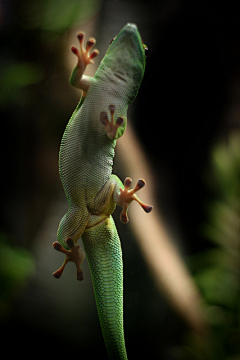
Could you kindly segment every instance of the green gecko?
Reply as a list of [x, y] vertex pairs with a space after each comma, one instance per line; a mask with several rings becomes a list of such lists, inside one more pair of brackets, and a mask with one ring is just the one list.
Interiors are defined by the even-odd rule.
[[90, 51], [95, 43], [95, 39], [89, 38], [85, 49], [83, 45], [84, 36], [83, 32], [78, 34], [80, 49], [72, 47], [72, 51], [77, 57], [77, 62], [70, 79], [70, 84], [84, 91], [82, 97], [67, 126], [61, 141], [59, 160], [59, 170], [62, 183], [69, 205], [68, 211], [61, 220], [57, 235], [58, 241], [53, 243], [53, 247], [66, 255], [63, 265], [52, 275], [60, 279], [66, 264], [70, 261], [75, 262], [77, 269], [77, 279], [82, 281], [84, 277], [81, 265], [85, 257], [84, 251], [76, 242], [82, 237], [90, 268], [100, 323], [107, 351], [110, 359], [127, 359], [124, 336], [123, 323], [123, 274], [122, 253], [120, 241], [113, 219], [111, 215], [117, 204], [123, 207], [120, 217], [123, 224], [128, 222], [127, 210], [130, 203], [135, 199], [147, 213], [152, 210], [152, 206], [145, 204], [134, 194], [145, 185], [145, 181], [140, 179], [134, 189], [130, 189], [132, 180], [127, 176], [123, 185], [117, 176], [112, 175], [113, 158], [116, 141], [125, 132], [127, 121], [127, 110], [130, 103], [135, 99], [144, 75], [147, 49], [142, 41], [136, 25], [128, 23], [112, 41], [93, 78], [83, 75], [87, 65], [93, 63], [93, 59], [99, 54], [95, 49], [90, 55]]

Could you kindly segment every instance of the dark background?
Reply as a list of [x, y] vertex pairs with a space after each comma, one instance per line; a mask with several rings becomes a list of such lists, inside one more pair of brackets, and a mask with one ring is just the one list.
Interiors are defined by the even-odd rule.
[[[58, 223], [67, 206], [58, 175], [58, 150], [61, 137], [70, 115], [77, 103], [79, 95], [68, 85], [69, 71], [65, 54], [69, 50], [68, 35], [73, 27], [77, 31], [87, 23], [91, 24], [98, 42], [102, 57], [110, 40], [126, 22], [136, 22], [145, 42], [149, 48], [145, 77], [138, 96], [132, 107], [131, 122], [159, 179], [158, 196], [159, 206], [168, 227], [175, 223], [185, 255], [196, 254], [212, 246], [200, 230], [207, 217], [206, 203], [213, 194], [203, 179], [210, 166], [211, 147], [219, 140], [227, 144], [230, 134], [239, 129], [240, 101], [240, 3], [236, 1], [136, 1], [54, 1], [44, 2], [36, 0], [7, 1], [1, 0], [0, 5], [0, 78], [2, 135], [1, 140], [1, 241], [5, 250], [0, 272], [2, 293], [0, 310], [1, 322], [7, 340], [14, 339], [16, 349], [10, 349], [14, 353], [31, 353], [30, 344], [41, 357], [50, 351], [56, 356], [67, 355], [69, 351], [80, 356], [104, 356], [105, 351], [98, 323], [87, 264], [88, 283], [80, 287], [75, 282], [74, 269], [69, 269], [61, 283], [49, 277], [62, 259], [52, 251], [51, 243], [55, 241]], [[176, 359], [175, 348], [183, 343], [182, 332], [186, 331], [186, 327], [155, 288], [143, 258], [133, 236], [128, 229], [120, 230], [125, 258], [125, 326], [127, 347], [130, 360], [140, 348], [142, 358]], [[12, 248], [16, 252], [13, 261]]]

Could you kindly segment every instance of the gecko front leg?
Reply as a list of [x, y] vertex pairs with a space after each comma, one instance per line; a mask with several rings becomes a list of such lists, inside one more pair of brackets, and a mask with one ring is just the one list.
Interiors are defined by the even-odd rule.
[[116, 109], [115, 105], [110, 105], [109, 108], [111, 116], [110, 120], [109, 122], [108, 115], [105, 111], [104, 111], [100, 113], [100, 120], [102, 124], [106, 131], [107, 135], [110, 140], [114, 140], [118, 138], [117, 134], [119, 127], [123, 124], [124, 120], [123, 117], [118, 117], [115, 123], [114, 120], [114, 114], [116, 110]]
[[84, 38], [84, 34], [85, 33], [81, 32], [77, 35], [79, 42], [79, 46], [80, 44], [79, 50], [75, 47], [74, 46], [71, 48], [72, 52], [76, 55], [77, 59], [77, 64], [72, 73], [70, 80], [71, 85], [75, 87], [83, 90], [85, 96], [89, 87], [91, 78], [83, 75], [87, 66], [90, 64], [93, 64], [93, 59], [99, 54], [99, 50], [94, 50], [90, 55], [90, 51], [97, 41], [93, 38], [91, 38], [87, 41], [86, 48], [84, 48], [83, 43]]

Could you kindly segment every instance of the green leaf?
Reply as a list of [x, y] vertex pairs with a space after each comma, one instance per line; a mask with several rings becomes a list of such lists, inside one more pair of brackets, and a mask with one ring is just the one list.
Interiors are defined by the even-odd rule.
[[27, 87], [34, 84], [38, 83], [43, 77], [43, 70], [38, 66], [32, 63], [25, 62], [23, 63], [14, 63], [2, 66], [2, 70], [0, 76], [0, 105], [6, 105], [7, 103], [18, 102], [18, 98], [22, 99], [22, 90]]

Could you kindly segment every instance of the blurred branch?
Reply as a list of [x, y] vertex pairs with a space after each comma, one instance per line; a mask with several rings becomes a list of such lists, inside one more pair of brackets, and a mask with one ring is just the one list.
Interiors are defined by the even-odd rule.
[[157, 179], [154, 179], [154, 173], [130, 125], [129, 126], [123, 137], [118, 142], [118, 153], [126, 173], [130, 174], [135, 182], [144, 175], [148, 183], [141, 194], [141, 199], [154, 206], [152, 213], [146, 215], [139, 206], [134, 206], [137, 204], [132, 204], [129, 211], [130, 215], [130, 223], [136, 236], [137, 240], [156, 283], [158, 287], [168, 298], [172, 305], [175, 309], [195, 331], [202, 334], [205, 329], [201, 299], [195, 284], [182, 259], [175, 247], [166, 229], [158, 209], [158, 205], [155, 200], [155, 186], [157, 186]]

